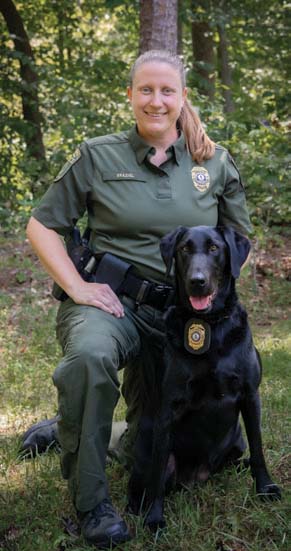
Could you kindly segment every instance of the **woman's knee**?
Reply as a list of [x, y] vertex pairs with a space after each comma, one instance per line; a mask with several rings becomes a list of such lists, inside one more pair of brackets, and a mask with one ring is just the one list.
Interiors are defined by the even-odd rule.
[[74, 338], [69, 342], [65, 352], [65, 357], [73, 356], [87, 366], [92, 364], [94, 366], [109, 366], [113, 365], [116, 369], [118, 368], [119, 360], [118, 346], [116, 341], [113, 337], [100, 334], [87, 332], [82, 338], [74, 339]]
[[[119, 384], [116, 361], [113, 357], [115, 353], [109, 353], [109, 342], [104, 342], [98, 346], [92, 347], [90, 343], [82, 343], [82, 346], [76, 347], [65, 355], [56, 369], [53, 375], [53, 381], [58, 391], [59, 411], [63, 422], [68, 426], [80, 426], [85, 423], [83, 420], [84, 412], [90, 412], [89, 418], [96, 423], [96, 418], [110, 421], [115, 406], [119, 397]], [[87, 421], [87, 425], [90, 425], [91, 421]]]
[[59, 390], [65, 387], [74, 387], [78, 386], [80, 390], [88, 386], [97, 388], [106, 385], [114, 386], [118, 392], [119, 384], [117, 370], [118, 372], [119, 362], [117, 346], [113, 339], [102, 335], [101, 338], [95, 334], [94, 340], [87, 335], [85, 338], [77, 340], [69, 344], [66, 348], [64, 356], [54, 373], [53, 378], [54, 383]]

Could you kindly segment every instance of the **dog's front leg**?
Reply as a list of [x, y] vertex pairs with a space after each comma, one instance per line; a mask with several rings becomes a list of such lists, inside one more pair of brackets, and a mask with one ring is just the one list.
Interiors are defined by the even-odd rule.
[[144, 512], [148, 508], [147, 489], [152, 465], [151, 461], [152, 455], [153, 438], [154, 420], [151, 415], [146, 412], [144, 412], [141, 417], [135, 443], [134, 454], [134, 461], [128, 485], [128, 510], [133, 514], [138, 515]]
[[169, 411], [165, 410], [159, 412], [155, 420], [153, 436], [153, 443], [151, 467], [151, 473], [147, 490], [147, 501], [151, 504], [145, 520], [145, 525], [149, 527], [151, 531], [157, 531], [157, 529], [165, 527], [166, 523], [164, 517], [164, 504], [165, 488], [168, 475], [167, 469], [171, 448], [171, 415]]
[[250, 451], [250, 463], [252, 475], [255, 481], [257, 494], [258, 493], [261, 498], [276, 499], [281, 499], [281, 493], [280, 489], [271, 479], [268, 473], [263, 453], [262, 444], [260, 419], [261, 415], [260, 400], [258, 391], [254, 394], [250, 394], [246, 396], [242, 403], [241, 410], [247, 434]]

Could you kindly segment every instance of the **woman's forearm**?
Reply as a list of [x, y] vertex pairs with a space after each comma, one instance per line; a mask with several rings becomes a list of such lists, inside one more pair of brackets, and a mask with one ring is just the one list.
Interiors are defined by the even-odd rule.
[[44, 267], [49, 274], [70, 297], [80, 285], [82, 285], [83, 281], [67, 253], [61, 238], [55, 231], [47, 228], [32, 216], [27, 226], [27, 236], [32, 246]]

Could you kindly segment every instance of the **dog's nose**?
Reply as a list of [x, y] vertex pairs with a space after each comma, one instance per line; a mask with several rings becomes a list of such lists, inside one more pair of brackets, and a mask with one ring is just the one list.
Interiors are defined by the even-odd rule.
[[196, 288], [201, 288], [205, 287], [206, 283], [206, 279], [204, 275], [201, 273], [197, 274], [195, 274], [191, 279], [191, 285]]

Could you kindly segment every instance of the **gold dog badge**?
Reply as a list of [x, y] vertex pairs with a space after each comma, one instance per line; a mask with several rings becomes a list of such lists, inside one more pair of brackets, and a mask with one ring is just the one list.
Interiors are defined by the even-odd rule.
[[209, 187], [210, 183], [210, 177], [208, 172], [205, 168], [196, 166], [192, 168], [191, 173], [192, 179], [194, 186], [197, 190], [201, 192], [205, 192]]
[[210, 345], [211, 335], [211, 330], [209, 324], [201, 320], [191, 319], [185, 324], [184, 339], [184, 345], [186, 350], [192, 354], [201, 354], [205, 352], [209, 349]]

